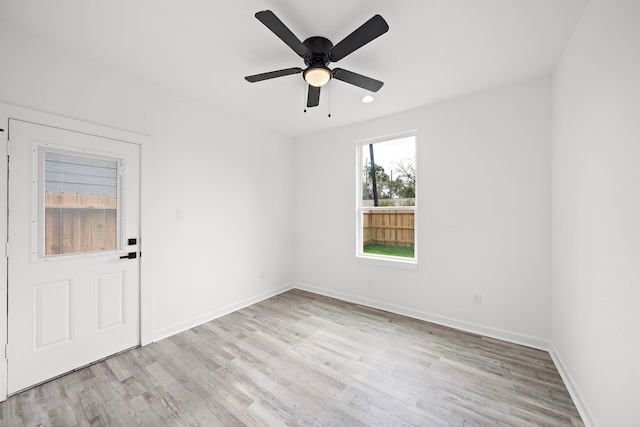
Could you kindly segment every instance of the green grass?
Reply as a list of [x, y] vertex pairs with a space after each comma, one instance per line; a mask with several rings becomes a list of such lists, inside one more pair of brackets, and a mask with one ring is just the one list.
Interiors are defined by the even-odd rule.
[[403, 257], [414, 258], [414, 247], [402, 247], [390, 245], [376, 244], [366, 244], [363, 248], [363, 252], [366, 253], [383, 255]]

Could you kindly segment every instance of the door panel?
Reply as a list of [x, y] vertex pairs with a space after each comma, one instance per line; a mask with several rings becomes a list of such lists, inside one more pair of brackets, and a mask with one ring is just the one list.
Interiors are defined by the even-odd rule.
[[96, 294], [97, 331], [100, 331], [109, 327], [120, 325], [124, 324], [125, 303], [124, 298], [125, 293], [124, 278], [122, 272], [115, 272], [97, 276], [96, 285], [97, 285]]
[[8, 363], [8, 390], [10, 394], [139, 344], [139, 258], [120, 259], [125, 253], [138, 250], [136, 245], [127, 246], [128, 238], [139, 238], [139, 145], [15, 120], [9, 120], [11, 147], [9, 170], [9, 288], [8, 341], [10, 349]]
[[35, 339], [35, 346], [34, 350], [38, 351], [55, 344], [71, 341], [71, 324], [72, 312], [71, 305], [73, 300], [72, 289], [72, 285], [70, 280], [65, 280], [51, 283], [37, 284], [33, 286], [34, 292], [33, 312], [35, 316], [34, 327], [32, 332]]

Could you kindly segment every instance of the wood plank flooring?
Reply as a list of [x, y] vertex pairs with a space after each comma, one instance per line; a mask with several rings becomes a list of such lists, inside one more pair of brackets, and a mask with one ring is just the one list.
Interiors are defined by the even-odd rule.
[[580, 417], [552, 361], [546, 352], [512, 344], [297, 290], [292, 290], [153, 344], [126, 352], [11, 397], [0, 405], [0, 425], [6, 426], [436, 426], [583, 426]]

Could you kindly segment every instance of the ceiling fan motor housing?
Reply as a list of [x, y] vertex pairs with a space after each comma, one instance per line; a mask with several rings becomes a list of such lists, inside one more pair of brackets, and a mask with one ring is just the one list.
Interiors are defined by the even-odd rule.
[[318, 67], [322, 68], [326, 68], [330, 62], [329, 55], [329, 50], [333, 47], [333, 43], [326, 38], [318, 36], [307, 38], [302, 44], [309, 50], [310, 54], [308, 57], [304, 58], [305, 64], [310, 68], [314, 68]]

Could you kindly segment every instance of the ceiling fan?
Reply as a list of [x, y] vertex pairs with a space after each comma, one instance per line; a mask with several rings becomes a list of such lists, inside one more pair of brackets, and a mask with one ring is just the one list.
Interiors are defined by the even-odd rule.
[[277, 16], [270, 10], [256, 12], [255, 16], [259, 20], [305, 61], [306, 69], [295, 67], [248, 76], [244, 78], [252, 83], [284, 76], [303, 73], [303, 78], [308, 84], [307, 107], [313, 107], [318, 106], [320, 97], [320, 88], [332, 78], [357, 86], [375, 93], [383, 86], [383, 82], [340, 68], [329, 69], [329, 64], [340, 60], [388, 31], [389, 27], [386, 21], [379, 15], [374, 16], [334, 46], [331, 41], [326, 38], [318, 36], [311, 37], [301, 42]]

